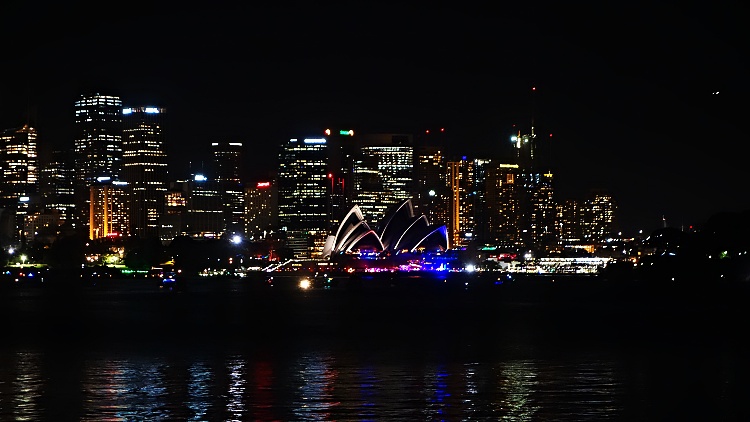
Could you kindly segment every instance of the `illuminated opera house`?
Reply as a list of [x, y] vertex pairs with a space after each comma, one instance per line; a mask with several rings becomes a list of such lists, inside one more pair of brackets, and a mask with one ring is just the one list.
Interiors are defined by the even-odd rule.
[[[447, 229], [445, 225], [431, 225], [424, 214], [415, 215], [411, 199], [407, 200], [391, 208], [375, 228], [371, 228], [357, 205], [352, 207], [340, 224], [336, 233], [327, 238], [323, 250], [323, 257], [341, 265], [354, 268], [370, 268], [391, 269], [409, 266], [421, 269], [426, 264], [425, 258], [438, 256], [449, 249]], [[431, 269], [442, 264], [429, 265]]]

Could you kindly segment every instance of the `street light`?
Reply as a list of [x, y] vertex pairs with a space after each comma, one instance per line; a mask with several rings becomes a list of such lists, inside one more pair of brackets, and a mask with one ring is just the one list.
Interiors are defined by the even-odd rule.
[[27, 256], [25, 255], [21, 255], [20, 258], [22, 262], [22, 266], [26, 265], [25, 264], [25, 260], [26, 262]]

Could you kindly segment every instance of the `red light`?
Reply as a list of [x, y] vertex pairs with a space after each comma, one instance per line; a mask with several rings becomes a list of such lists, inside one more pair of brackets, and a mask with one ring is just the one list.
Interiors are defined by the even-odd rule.
[[332, 173], [329, 173], [327, 177], [330, 178], [334, 177], [333, 176]]
[[428, 130], [426, 130], [425, 133], [429, 134], [430, 131]]
[[552, 137], [552, 134], [550, 132], [549, 137]]
[[270, 182], [258, 182], [256, 185], [257, 188], [266, 188], [270, 187]]
[[441, 128], [440, 131], [443, 132], [446, 130], [443, 128]]

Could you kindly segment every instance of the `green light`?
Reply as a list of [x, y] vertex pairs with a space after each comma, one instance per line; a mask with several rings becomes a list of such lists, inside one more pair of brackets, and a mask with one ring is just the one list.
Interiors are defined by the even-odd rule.
[[340, 135], [349, 136], [353, 136], [353, 130], [340, 130], [339, 133]]

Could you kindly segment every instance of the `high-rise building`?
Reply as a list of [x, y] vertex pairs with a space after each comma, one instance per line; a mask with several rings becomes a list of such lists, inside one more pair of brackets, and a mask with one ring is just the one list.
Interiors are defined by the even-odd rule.
[[246, 187], [245, 192], [246, 203], [245, 204], [247, 220], [247, 233], [251, 238], [256, 239], [266, 238], [278, 225], [277, 219], [278, 213], [278, 192], [276, 184], [270, 181], [261, 181], [250, 187]]
[[448, 181], [451, 192], [450, 223], [448, 230], [451, 241], [451, 245], [458, 246], [465, 246], [473, 240], [474, 233], [476, 229], [475, 218], [475, 202], [473, 196], [473, 191], [475, 184], [474, 174], [475, 164], [475, 160], [469, 160], [464, 156], [458, 161], [450, 161], [447, 163], [448, 175]]
[[359, 154], [359, 136], [351, 129], [325, 129], [324, 133], [328, 146], [328, 156], [329, 202], [329, 231], [335, 231], [348, 212], [354, 200], [354, 163]]
[[9, 215], [14, 214], [12, 221], [12, 233], [6, 235], [16, 241], [24, 241], [29, 237], [23, 234], [25, 217], [31, 212], [33, 213], [40, 203], [39, 188], [39, 161], [37, 153], [37, 131], [32, 127], [25, 125], [20, 128], [3, 130], [0, 134], [0, 182], [0, 205]]
[[128, 183], [130, 198], [129, 214], [130, 234], [143, 238], [157, 237], [159, 232], [159, 218], [164, 212], [164, 197], [168, 184], [167, 155], [165, 149], [165, 109], [157, 107], [128, 107], [123, 109], [122, 164], [122, 179]]
[[297, 258], [313, 258], [321, 255], [329, 227], [328, 204], [328, 147], [326, 138], [309, 138], [301, 139], [294, 138], [282, 144], [279, 156], [278, 179], [278, 190], [279, 224], [280, 230], [286, 233], [287, 246]]
[[51, 152], [49, 161], [42, 168], [40, 174], [40, 189], [43, 207], [47, 210], [56, 210], [59, 216], [60, 223], [69, 225], [71, 228], [75, 228], [75, 220], [74, 215], [75, 211], [74, 190], [75, 172], [74, 155], [72, 150], [56, 150]]
[[9, 201], [14, 204], [23, 196], [33, 196], [39, 193], [39, 161], [37, 151], [37, 131], [32, 127], [25, 125], [20, 128], [3, 130], [0, 134], [0, 167], [3, 171], [0, 175], [0, 198], [4, 202]]
[[586, 240], [600, 243], [604, 242], [616, 232], [616, 217], [617, 205], [614, 199], [610, 193], [603, 189], [592, 189], [589, 193], [588, 197], [584, 202], [584, 206], [582, 223], [583, 227], [583, 236]]
[[367, 221], [380, 221], [391, 207], [412, 198], [414, 194], [414, 149], [412, 136], [403, 134], [368, 134], [362, 136], [361, 141], [360, 153], [355, 162], [354, 171], [354, 180], [355, 202], [359, 207]]
[[553, 176], [551, 172], [540, 173], [528, 168], [521, 171], [520, 179], [522, 183], [521, 196], [521, 239], [525, 247], [533, 249], [547, 249], [553, 246], [557, 241], [557, 236], [555, 223], [556, 207], [554, 196]]
[[102, 178], [112, 181], [120, 181], [122, 169], [122, 102], [120, 97], [96, 94], [84, 95], [74, 104], [75, 116], [75, 133], [74, 146], [76, 175], [75, 188], [75, 197], [76, 209], [83, 229], [89, 233], [90, 212], [90, 187]]
[[169, 245], [174, 238], [185, 234], [183, 230], [183, 220], [187, 212], [188, 205], [189, 185], [187, 181], [170, 182], [164, 200], [164, 212], [159, 219], [159, 236], [162, 244]]
[[90, 186], [89, 191], [89, 238], [93, 240], [96, 239], [128, 236], [129, 224], [128, 220], [129, 212], [128, 190], [127, 183], [110, 179], [102, 176], [98, 181]]
[[521, 245], [520, 202], [521, 197], [520, 192], [521, 187], [519, 164], [493, 163], [488, 172], [486, 185], [486, 199], [488, 218], [488, 229], [489, 237], [494, 240], [495, 244], [505, 250], [514, 250]]
[[245, 235], [246, 229], [244, 192], [242, 176], [243, 176], [243, 144], [239, 142], [212, 142], [211, 146], [213, 154], [213, 176], [220, 192], [223, 209], [224, 229], [226, 233]]
[[197, 174], [186, 184], [187, 190], [187, 207], [182, 219], [182, 226], [181, 233], [196, 238], [218, 238], [225, 232], [224, 207], [222, 201], [219, 184], [205, 175]]
[[445, 150], [438, 146], [423, 146], [416, 146], [415, 188], [413, 201], [415, 212], [426, 215], [430, 221], [448, 226], [450, 221], [450, 216], [449, 212], [451, 199], [451, 191], [449, 187]]

